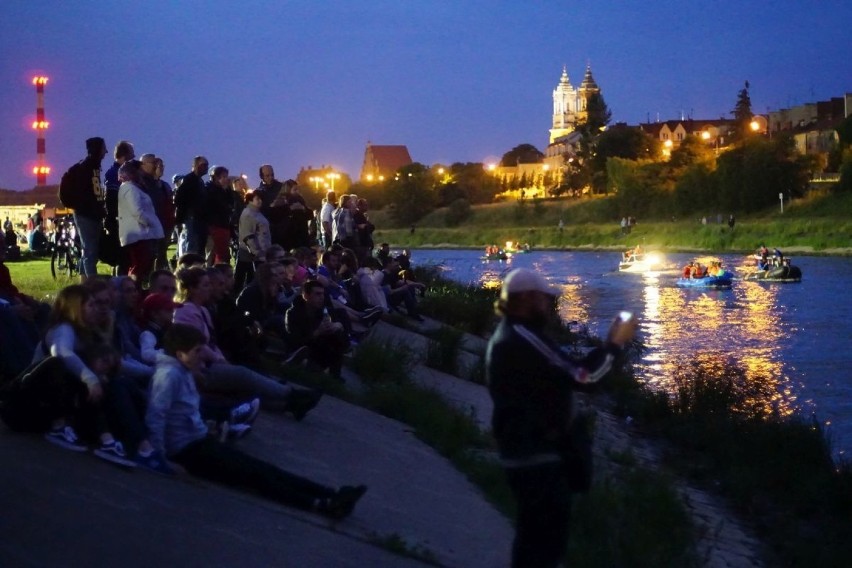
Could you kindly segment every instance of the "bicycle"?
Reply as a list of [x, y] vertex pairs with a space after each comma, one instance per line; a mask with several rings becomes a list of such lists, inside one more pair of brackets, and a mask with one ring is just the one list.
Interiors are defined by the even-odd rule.
[[51, 260], [51, 273], [55, 280], [60, 275], [70, 278], [79, 274], [81, 258], [81, 246], [79, 237], [73, 217], [69, 215], [56, 220], [56, 228], [52, 245]]

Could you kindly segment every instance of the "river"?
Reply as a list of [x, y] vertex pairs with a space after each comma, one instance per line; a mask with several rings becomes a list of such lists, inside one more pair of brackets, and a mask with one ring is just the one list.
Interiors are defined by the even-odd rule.
[[[675, 285], [680, 266], [692, 259], [692, 255], [676, 253], [665, 255], [671, 269], [649, 274], [618, 273], [619, 252], [537, 251], [515, 256], [506, 261], [482, 261], [482, 251], [451, 249], [419, 249], [412, 252], [413, 263], [442, 265], [445, 276], [459, 282], [495, 286], [505, 272], [515, 267], [533, 268], [562, 290], [560, 314], [565, 321], [585, 322], [593, 333], [603, 333], [618, 310], [632, 310], [640, 319], [640, 338], [647, 349], [634, 367], [640, 380], [665, 389], [670, 383], [670, 374], [677, 364], [704, 353], [719, 354], [739, 364], [748, 375], [773, 384], [779, 395], [779, 403], [784, 409], [812, 415], [825, 425], [837, 456], [848, 456], [852, 449], [852, 372], [847, 351], [852, 340], [852, 304], [847, 296], [852, 276], [852, 257], [795, 257], [792, 262], [804, 272], [802, 282], [786, 284], [761, 283], [736, 280], [730, 290], [681, 289]], [[749, 262], [741, 255], [719, 255], [727, 269], [745, 268]]]

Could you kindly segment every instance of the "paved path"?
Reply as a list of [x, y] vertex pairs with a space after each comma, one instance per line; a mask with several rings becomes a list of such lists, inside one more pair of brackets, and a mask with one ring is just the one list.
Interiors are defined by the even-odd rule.
[[249, 453], [266, 458], [290, 470], [328, 484], [366, 483], [370, 488], [351, 518], [338, 523], [226, 488], [186, 478], [175, 480], [137, 471], [128, 472], [89, 455], [80, 455], [51, 445], [37, 437], [0, 432], [0, 566], [295, 566], [306, 567], [341, 566], [364, 567], [424, 565], [418, 561], [393, 554], [377, 543], [391, 537], [441, 565], [463, 567], [505, 567], [512, 535], [511, 526], [450, 463], [414, 437], [409, 427], [328, 396], [301, 424], [281, 415], [262, 413], [253, 434], [238, 444]]

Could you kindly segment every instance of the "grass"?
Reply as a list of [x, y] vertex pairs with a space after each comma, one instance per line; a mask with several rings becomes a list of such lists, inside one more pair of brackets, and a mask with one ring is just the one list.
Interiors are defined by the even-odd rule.
[[[692, 218], [668, 219], [641, 219], [629, 236], [621, 236], [619, 224], [622, 213], [613, 210], [612, 200], [604, 197], [576, 199], [541, 200], [523, 205], [513, 202], [474, 206], [472, 216], [459, 227], [446, 227], [444, 209], [433, 212], [419, 222], [414, 233], [407, 229], [386, 229], [392, 225], [373, 219], [379, 229], [375, 236], [377, 242], [386, 241], [398, 246], [414, 247], [451, 245], [479, 248], [489, 244], [502, 244], [509, 240], [527, 242], [533, 247], [550, 248], [604, 247], [619, 248], [639, 242], [648, 246], [673, 250], [752, 251], [762, 242], [783, 248], [800, 248], [811, 251], [850, 254], [852, 235], [852, 195], [835, 194], [816, 191], [786, 206], [784, 215], [776, 207], [753, 215], [740, 217], [733, 231], [724, 223], [703, 225], [697, 220], [704, 215], [714, 219], [717, 212], [697, 212]], [[565, 222], [564, 230], [558, 230], [559, 219]]]

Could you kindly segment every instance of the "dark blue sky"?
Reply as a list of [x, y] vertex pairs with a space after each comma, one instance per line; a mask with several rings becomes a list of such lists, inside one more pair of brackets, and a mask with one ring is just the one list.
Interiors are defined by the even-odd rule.
[[62, 171], [85, 154], [83, 142], [88, 136], [102, 135], [111, 148], [122, 137], [134, 142], [138, 154], [151, 151], [165, 158], [167, 175], [188, 170], [192, 156], [202, 154], [237, 173], [246, 172], [255, 186], [260, 163], [273, 163], [280, 178], [294, 177], [300, 166], [330, 164], [356, 177], [366, 144], [407, 144], [414, 160], [428, 164], [494, 159], [521, 142], [545, 148], [552, 109], [551, 93], [565, 64], [573, 84], [578, 86], [588, 61], [616, 122], [679, 118], [682, 113], [700, 118], [727, 116], [745, 79], [750, 82], [754, 110], [759, 113], [852, 92], [852, 61], [848, 31], [852, 18], [852, 1], [596, 1], [592, 2], [380, 1], [148, 1], [140, 3], [44, 0], [2, 0], [0, 10], [0, 188], [25, 189], [33, 186], [35, 91], [30, 81], [35, 72], [50, 76], [46, 92], [48, 161], [53, 169], [48, 181], [56, 184]]

